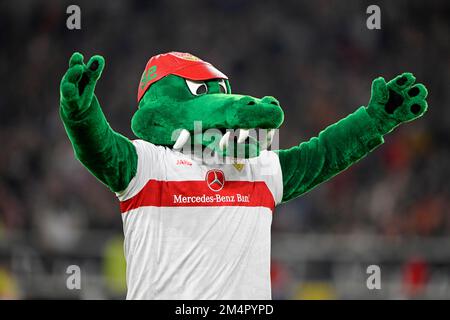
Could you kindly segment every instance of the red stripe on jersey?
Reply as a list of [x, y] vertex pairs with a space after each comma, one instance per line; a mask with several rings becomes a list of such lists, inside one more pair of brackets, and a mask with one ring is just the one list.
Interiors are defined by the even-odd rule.
[[234, 206], [257, 207], [266, 207], [273, 211], [275, 206], [274, 198], [264, 181], [226, 181], [223, 189], [217, 192], [211, 190], [205, 181], [169, 181], [149, 180], [140, 192], [131, 198], [120, 202], [120, 209], [122, 213], [138, 208], [147, 206], [166, 207], [183, 207]]

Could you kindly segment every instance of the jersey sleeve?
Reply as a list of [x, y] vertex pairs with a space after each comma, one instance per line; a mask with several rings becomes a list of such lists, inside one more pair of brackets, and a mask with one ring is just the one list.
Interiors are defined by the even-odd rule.
[[258, 158], [259, 163], [257, 172], [255, 172], [256, 178], [257, 180], [261, 180], [265, 182], [273, 196], [275, 204], [275, 206], [282, 202], [283, 192], [283, 185], [282, 172], [278, 154], [272, 151], [264, 150]]
[[161, 169], [160, 162], [160, 153], [159, 147], [151, 143], [141, 140], [134, 140], [132, 142], [136, 149], [138, 159], [136, 173], [126, 188], [120, 192], [116, 192], [116, 195], [120, 201], [124, 201], [136, 195], [146, 184], [151, 179], [159, 179]]

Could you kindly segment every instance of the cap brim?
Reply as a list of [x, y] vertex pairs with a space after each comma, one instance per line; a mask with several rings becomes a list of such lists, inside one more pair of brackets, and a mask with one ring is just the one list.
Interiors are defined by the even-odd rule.
[[181, 68], [170, 73], [190, 80], [206, 80], [219, 78], [220, 79], [228, 79], [228, 77], [209, 63], [199, 63], [195, 64]]

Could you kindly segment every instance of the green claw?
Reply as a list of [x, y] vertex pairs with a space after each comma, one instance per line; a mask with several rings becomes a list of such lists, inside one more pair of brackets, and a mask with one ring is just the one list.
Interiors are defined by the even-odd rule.
[[426, 99], [428, 92], [426, 88], [423, 84], [419, 83], [411, 87], [411, 88], [407, 90], [407, 95], [411, 98], [417, 97], [422, 99]]
[[98, 80], [103, 70], [105, 65], [105, 61], [103, 57], [98, 55], [92, 56], [88, 63], [87, 66], [88, 73], [90, 73], [90, 77], [95, 80]]
[[404, 73], [396, 77], [392, 80], [388, 82], [387, 86], [391, 89], [398, 92], [413, 85], [416, 79], [414, 75], [413, 74], [408, 72], [409, 73]]
[[69, 61], [69, 67], [72, 67], [78, 64], [81, 64], [82, 66], [84, 58], [82, 54], [78, 52], [74, 52], [76, 53], [73, 53]]

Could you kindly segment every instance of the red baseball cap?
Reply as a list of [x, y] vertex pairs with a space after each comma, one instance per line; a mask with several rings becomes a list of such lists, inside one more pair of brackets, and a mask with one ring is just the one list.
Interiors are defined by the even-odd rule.
[[138, 89], [137, 99], [139, 103], [147, 90], [153, 83], [170, 74], [176, 75], [191, 80], [206, 80], [218, 78], [221, 79], [227, 79], [229, 78], [209, 63], [204, 61], [189, 53], [173, 52], [169, 52], [151, 57], [148, 62], [142, 75]]

